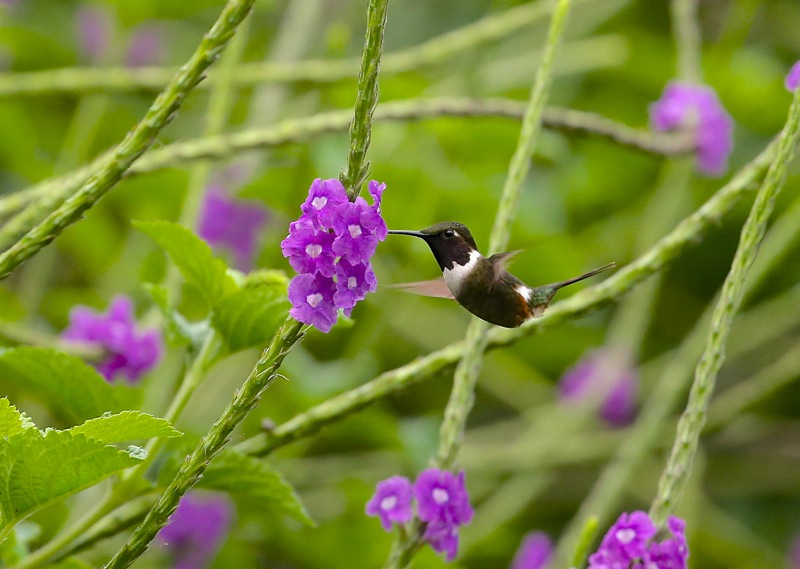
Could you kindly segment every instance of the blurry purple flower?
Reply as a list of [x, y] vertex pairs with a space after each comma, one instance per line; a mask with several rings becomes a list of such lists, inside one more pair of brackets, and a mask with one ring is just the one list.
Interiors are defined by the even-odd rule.
[[337, 320], [337, 308], [334, 303], [334, 296], [336, 285], [332, 278], [317, 274], [302, 273], [296, 276], [291, 280], [288, 290], [288, 297], [292, 307], [289, 314], [300, 322], [314, 326], [326, 334]]
[[631, 363], [629, 355], [623, 351], [610, 348], [604, 348], [589, 353], [563, 375], [559, 383], [559, 397], [564, 401], [581, 401], [588, 397], [599, 397], [602, 402], [599, 412], [600, 416], [612, 427], [621, 427], [630, 424], [635, 417], [636, 411], [637, 374]]
[[310, 220], [302, 217], [296, 221], [291, 223], [289, 227], [289, 234], [281, 243], [281, 248], [284, 256], [288, 258], [290, 265], [299, 273], [320, 274], [327, 277], [333, 277], [336, 273], [335, 256], [332, 250], [332, 246], [335, 236], [331, 233], [318, 230]]
[[20, 1], [21, 0], [0, 0], [0, 4], [10, 9], [12, 9], [19, 5]]
[[266, 211], [255, 202], [248, 202], [229, 197], [221, 186], [212, 185], [208, 189], [201, 209], [198, 234], [202, 238], [214, 248], [220, 247], [229, 250], [233, 255], [236, 268], [243, 271], [248, 271], [252, 268], [253, 258], [260, 233], [267, 219]]
[[140, 333], [136, 332], [132, 300], [121, 295], [114, 298], [106, 314], [100, 314], [84, 306], [75, 306], [70, 313], [70, 324], [62, 333], [62, 338], [67, 341], [83, 343], [98, 346], [106, 352], [106, 358], [96, 366], [98, 370], [110, 383], [118, 373], [124, 374], [129, 383], [136, 383], [141, 376], [156, 365], [162, 354], [162, 341], [160, 333], [156, 330], [150, 330]]
[[795, 537], [790, 548], [789, 555], [789, 561], [788, 565], [790, 569], [800, 569], [800, 534], [795, 536]]
[[788, 91], [793, 92], [800, 86], [800, 61], [797, 61], [792, 67], [785, 79], [785, 86]]
[[446, 561], [450, 562], [456, 558], [459, 543], [458, 526], [459, 525], [439, 520], [435, 520], [427, 524], [423, 537], [437, 553], [446, 553]]
[[378, 483], [375, 493], [366, 506], [366, 514], [370, 516], [379, 516], [383, 527], [386, 531], [390, 531], [393, 523], [403, 524], [409, 522], [412, 517], [412, 484], [407, 478], [400, 476], [395, 476]]
[[656, 527], [645, 512], [637, 511], [630, 514], [622, 514], [615, 524], [608, 530], [597, 552], [589, 557], [589, 569], [686, 569], [689, 552], [685, 536], [685, 522], [674, 516], [669, 517], [667, 526], [672, 536], [660, 542], [651, 541], [656, 533]]
[[[299, 274], [292, 282], [303, 277], [302, 281], [290, 288], [290, 300], [293, 306], [290, 314], [304, 324], [313, 325], [327, 333], [336, 319], [336, 311], [341, 308], [348, 317], [356, 304], [376, 289], [377, 280], [369, 263], [378, 243], [387, 237], [386, 225], [380, 214], [380, 201], [386, 185], [373, 181], [369, 182], [369, 191], [375, 201], [371, 206], [360, 196], [353, 202], [348, 201], [344, 187], [337, 179], [316, 179], [310, 187], [307, 199], [301, 206], [302, 216], [289, 225], [289, 234], [281, 243], [282, 253]], [[309, 292], [315, 276], [324, 277], [324, 292]], [[328, 285], [332, 285], [335, 291], [331, 301], [327, 300]], [[310, 305], [308, 297], [318, 304]]]
[[178, 507], [172, 515], [167, 525], [162, 528], [158, 535], [160, 542], [170, 551], [174, 569], [202, 569], [210, 565], [217, 551], [224, 541], [232, 522], [233, 508], [229, 500], [222, 495], [206, 495], [186, 494], [181, 500]]
[[126, 66], [131, 67], [138, 67], [152, 65], [157, 63], [163, 50], [163, 36], [160, 28], [152, 24], [143, 24], [136, 27], [132, 32], [129, 42], [125, 60]]
[[552, 557], [553, 551], [552, 543], [548, 536], [542, 532], [532, 532], [526, 535], [516, 554], [512, 563], [511, 569], [544, 569]]
[[732, 132], [733, 128], [732, 119], [720, 102], [716, 94], [711, 88], [704, 86], [672, 81], [665, 88], [660, 99], [650, 106], [650, 115], [653, 128], [660, 132], [684, 128], [692, 128], [695, 134], [695, 141], [697, 149], [697, 163], [699, 171], [712, 175], [721, 175], [727, 168], [727, 162], [733, 146]]
[[110, 48], [114, 25], [111, 15], [104, 9], [97, 7], [83, 5], [76, 11], [76, 30], [80, 46], [83, 53], [90, 61], [97, 62], [103, 59]]

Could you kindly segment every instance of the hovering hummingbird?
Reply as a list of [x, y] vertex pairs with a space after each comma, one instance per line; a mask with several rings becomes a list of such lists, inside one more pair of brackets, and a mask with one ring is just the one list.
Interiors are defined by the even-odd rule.
[[419, 231], [394, 230], [387, 233], [419, 237], [426, 241], [442, 271], [443, 278], [419, 282], [401, 284], [396, 286], [406, 291], [426, 296], [454, 299], [471, 313], [486, 321], [499, 326], [510, 328], [518, 327], [528, 319], [542, 316], [549, 303], [559, 289], [616, 266], [613, 262], [571, 279], [533, 288], [528, 286], [506, 270], [508, 263], [519, 251], [499, 253], [486, 257], [480, 253], [468, 228], [458, 222], [443, 222]]

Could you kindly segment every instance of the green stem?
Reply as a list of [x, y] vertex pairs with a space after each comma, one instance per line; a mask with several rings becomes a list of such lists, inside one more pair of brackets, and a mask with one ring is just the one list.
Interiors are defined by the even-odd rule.
[[233, 431], [257, 404], [264, 391], [278, 375], [278, 370], [292, 346], [305, 334], [303, 325], [289, 318], [276, 333], [269, 347], [265, 349], [247, 379], [219, 418], [182, 465], [175, 477], [141, 523], [122, 547], [106, 565], [104, 569], [128, 567], [143, 553], [177, 507], [180, 499], [202, 476], [209, 464], [228, 444]]
[[717, 374], [725, 358], [725, 348], [734, 317], [740, 306], [744, 292], [746, 279], [766, 230], [767, 223], [774, 207], [774, 200], [782, 188], [785, 179], [787, 166], [794, 154], [800, 132], [800, 89], [794, 96], [787, 123], [780, 136], [776, 158], [771, 164], [748, 217], [742, 229], [740, 241], [729, 272], [723, 284], [721, 297], [715, 307], [705, 349], [697, 365], [686, 409], [680, 419], [673, 449], [661, 478], [657, 495], [650, 509], [651, 516], [657, 525], [663, 526], [670, 514], [674, 511], [691, 469], [692, 462], [707, 415], [708, 405], [714, 390]]
[[350, 142], [346, 166], [341, 172], [339, 177], [351, 201], [357, 197], [368, 174], [369, 162], [366, 161], [366, 155], [371, 141], [372, 117], [379, 98], [379, 89], [378, 80], [388, 6], [388, 0], [370, 0], [368, 7], [366, 37], [358, 79], [358, 89], [353, 117], [350, 127]]
[[700, 60], [702, 43], [699, 25], [697, 19], [697, 0], [672, 0], [671, 11], [674, 42], [676, 46], [678, 62], [678, 77], [685, 81], [698, 84], [702, 82], [702, 72]]
[[123, 140], [110, 157], [104, 160], [100, 168], [71, 196], [55, 211], [9, 249], [0, 255], [0, 279], [6, 278], [13, 269], [35, 254], [54, 239], [65, 229], [74, 223], [120, 180], [123, 175], [138, 158], [149, 148], [157, 134], [171, 121], [185, 98], [202, 79], [205, 71], [216, 59], [235, 33], [237, 26], [242, 22], [249, 12], [254, 0], [229, 0], [217, 21], [205, 36], [191, 58], [179, 71], [150, 107], [145, 116]]

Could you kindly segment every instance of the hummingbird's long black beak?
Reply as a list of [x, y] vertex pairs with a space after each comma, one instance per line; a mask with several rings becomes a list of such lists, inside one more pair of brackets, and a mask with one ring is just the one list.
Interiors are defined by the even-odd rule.
[[391, 234], [407, 235], [419, 237], [424, 239], [428, 236], [420, 231], [400, 230], [389, 230], [388, 233]]

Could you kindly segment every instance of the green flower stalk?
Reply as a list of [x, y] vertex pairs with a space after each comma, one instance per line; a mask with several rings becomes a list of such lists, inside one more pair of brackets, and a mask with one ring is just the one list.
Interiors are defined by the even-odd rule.
[[669, 515], [674, 512], [689, 475], [701, 432], [706, 421], [709, 402], [713, 393], [718, 372], [725, 358], [725, 349], [734, 317], [740, 306], [745, 289], [746, 279], [766, 230], [767, 223], [774, 207], [774, 202], [784, 183], [788, 164], [794, 155], [800, 133], [800, 90], [794, 96], [787, 123], [779, 137], [777, 154], [769, 169], [742, 230], [740, 241], [729, 272], [722, 287], [722, 294], [714, 309], [705, 349], [697, 365], [687, 406], [678, 424], [676, 437], [672, 451], [660, 481], [657, 495], [650, 509], [651, 517], [658, 526], [663, 527]]

